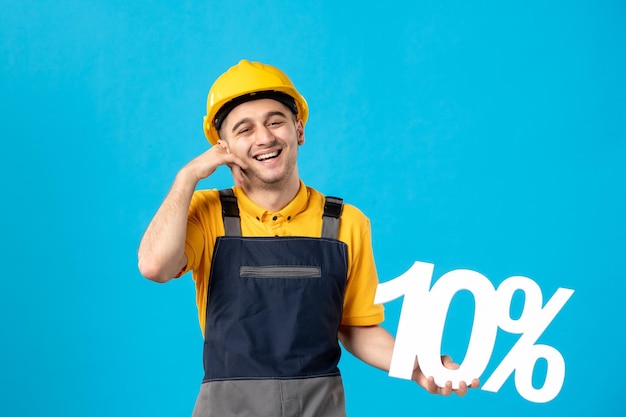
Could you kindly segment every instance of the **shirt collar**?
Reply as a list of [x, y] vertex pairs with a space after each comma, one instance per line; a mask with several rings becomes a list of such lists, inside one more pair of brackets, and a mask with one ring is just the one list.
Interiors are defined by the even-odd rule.
[[[300, 180], [300, 186], [296, 195], [288, 205], [278, 212], [282, 216], [289, 221], [293, 219], [297, 215], [305, 210], [308, 204], [309, 196], [309, 191], [302, 180]], [[249, 198], [240, 187], [234, 187], [234, 190], [240, 209], [247, 214], [258, 219], [262, 219], [264, 215], [273, 213], [257, 205], [251, 200]]]

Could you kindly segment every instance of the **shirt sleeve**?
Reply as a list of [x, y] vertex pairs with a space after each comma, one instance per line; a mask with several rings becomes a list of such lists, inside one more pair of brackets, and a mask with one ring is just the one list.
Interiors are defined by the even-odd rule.
[[185, 254], [187, 258], [187, 263], [183, 270], [178, 274], [181, 276], [190, 271], [197, 269], [202, 257], [202, 250], [204, 246], [204, 236], [201, 227], [192, 219], [188, 219], [186, 236], [185, 247]]
[[206, 261], [207, 255], [210, 261], [210, 254], [206, 252], [208, 247], [212, 248], [209, 241], [214, 239], [215, 233], [210, 230], [215, 230], [216, 222], [214, 212], [221, 213], [219, 203], [218, 193], [213, 190], [204, 190], [202, 191], [196, 191], [193, 195], [188, 213], [185, 247], [185, 254], [187, 258], [187, 264], [181, 272], [179, 276], [193, 270], [194, 271], [202, 267]]
[[342, 325], [361, 326], [367, 326], [381, 323], [384, 319], [384, 307], [380, 304], [373, 304], [378, 283], [378, 277], [375, 265], [371, 241], [371, 231], [369, 219], [353, 206], [345, 205], [339, 238], [348, 244], [349, 260], [347, 285], [344, 300], [344, 309], [342, 321]]

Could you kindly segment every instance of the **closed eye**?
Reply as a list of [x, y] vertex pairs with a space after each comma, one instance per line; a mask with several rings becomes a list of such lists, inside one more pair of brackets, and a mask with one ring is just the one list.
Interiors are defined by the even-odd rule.
[[246, 124], [241, 126], [240, 126], [238, 130], [236, 132], [236, 136], [244, 136], [250, 134], [253, 130], [253, 126], [249, 125], [250, 124]]

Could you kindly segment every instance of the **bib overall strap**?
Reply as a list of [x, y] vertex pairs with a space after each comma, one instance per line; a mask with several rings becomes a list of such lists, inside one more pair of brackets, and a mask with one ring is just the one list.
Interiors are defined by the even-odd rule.
[[322, 229], [322, 238], [338, 239], [339, 222], [343, 207], [343, 199], [340, 198], [327, 196], [325, 200]]
[[225, 230], [225, 236], [241, 236], [241, 230], [238, 205], [237, 200], [232, 189], [224, 189], [219, 191], [222, 208], [222, 214]]

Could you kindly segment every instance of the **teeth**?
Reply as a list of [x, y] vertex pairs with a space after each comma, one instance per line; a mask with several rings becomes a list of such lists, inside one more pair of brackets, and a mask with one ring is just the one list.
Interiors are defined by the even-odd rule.
[[276, 157], [278, 155], [278, 151], [273, 152], [259, 155], [256, 157], [255, 158], [256, 160], [261, 161], [272, 158]]

